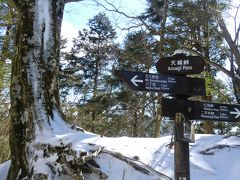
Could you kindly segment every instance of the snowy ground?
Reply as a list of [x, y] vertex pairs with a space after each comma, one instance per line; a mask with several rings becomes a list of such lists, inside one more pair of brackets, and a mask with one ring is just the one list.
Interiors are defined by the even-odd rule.
[[[196, 135], [196, 143], [190, 144], [190, 163], [191, 179], [196, 180], [201, 180], [205, 179], [212, 180], [240, 180], [240, 137], [234, 136], [229, 137], [217, 135]], [[152, 167], [156, 170], [170, 177], [174, 178], [174, 166], [173, 162], [174, 150], [164, 147], [169, 143], [171, 138], [170, 136], [155, 139], [153, 138], [129, 138], [125, 137], [119, 138], [102, 138], [93, 140], [94, 143], [104, 145], [107, 149], [120, 152], [126, 156], [133, 158], [138, 156], [139, 160]]]
[[[217, 135], [196, 135], [196, 143], [190, 144], [190, 158], [191, 180], [201, 180], [205, 179], [212, 180], [240, 180], [240, 136], [231, 136], [229, 137]], [[95, 144], [104, 146], [104, 149], [120, 153], [123, 155], [136, 160], [136, 162], [141, 162], [170, 177], [173, 178], [174, 174], [173, 158], [174, 154], [173, 148], [172, 150], [164, 146], [170, 142], [171, 137], [169, 136], [158, 138], [132, 138], [124, 137], [114, 138], [100, 137], [90, 133], [88, 134], [77, 133], [73, 131], [72, 133], [62, 134], [55, 138], [49, 139], [50, 143], [56, 142], [56, 140], [60, 138], [65, 141], [72, 142], [75, 149], [82, 148], [84, 144]], [[132, 170], [125, 167], [124, 163], [115, 160], [109, 155], [104, 153], [95, 159], [101, 168], [108, 176], [110, 180], [139, 180], [162, 179], [155, 176], [151, 179], [148, 175], [144, 176], [140, 174], [134, 174]], [[1, 180], [6, 179], [6, 173], [10, 163], [6, 162], [0, 166], [0, 174]], [[95, 179], [94, 176], [89, 176], [88, 179]]]

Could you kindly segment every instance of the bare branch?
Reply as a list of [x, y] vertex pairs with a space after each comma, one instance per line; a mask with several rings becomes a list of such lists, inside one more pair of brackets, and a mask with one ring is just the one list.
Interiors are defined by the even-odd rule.
[[118, 10], [118, 9], [114, 4], [107, 1], [108, 0], [103, 0], [111, 7], [113, 8], [111, 9], [107, 8], [106, 6], [100, 3], [96, 0], [93, 1], [97, 4], [97, 5], [102, 7], [106, 10], [112, 12], [116, 12], [120, 14], [125, 16], [125, 17], [133, 19], [137, 19], [137, 17], [133, 16], [131, 16], [123, 12]]
[[187, 51], [197, 54], [197, 55], [202, 57], [205, 62], [206, 63], [213, 66], [224, 73], [225, 74], [230, 77], [233, 78], [231, 72], [225, 68], [218, 64], [203, 57], [202, 54], [195, 50], [191, 49], [187, 47], [181, 47]]
[[[118, 28], [124, 30], [129, 30], [133, 28], [144, 26], [147, 30], [152, 31], [153, 28], [142, 19], [138, 16], [132, 16], [124, 12], [119, 10], [119, 8], [118, 8], [112, 3], [107, 0], [104, 0], [105, 3], [111, 7], [109, 8], [102, 3], [99, 3], [98, 0], [93, 0], [97, 5], [101, 7], [107, 11], [111, 12], [115, 12], [126, 17], [127, 18], [132, 19], [137, 21], [139, 23], [137, 23], [133, 26], [126, 28]], [[153, 34], [156, 35], [158, 34]]]
[[218, 21], [218, 23], [220, 27], [222, 30], [223, 36], [227, 43], [230, 49], [231, 53], [235, 56], [236, 62], [240, 68], [240, 53], [236, 44], [233, 40], [230, 34], [222, 17], [220, 17]]
[[234, 43], [237, 43], [238, 37], [239, 39], [240, 27], [240, 23], [237, 29], [236, 34], [234, 41]]
[[82, 1], [84, 0], [65, 0], [65, 3], [76, 2]]
[[137, 156], [136, 156], [132, 158], [127, 157], [117, 152], [112, 152], [108, 150], [104, 149], [101, 152], [101, 154], [108, 154], [120, 160], [125, 162], [132, 167], [138, 171], [140, 171], [142, 173], [147, 174], [149, 175], [153, 173], [158, 175], [160, 179], [166, 179], [171, 180], [171, 178], [155, 170], [149, 166], [140, 161]]
[[234, 19], [235, 25], [235, 30], [236, 34], [234, 35], [236, 35], [234, 41], [236, 43], [239, 36], [240, 30], [240, 22], [237, 29], [236, 26], [237, 26], [237, 22], [238, 12], [240, 8], [240, 5], [238, 5], [235, 15]]

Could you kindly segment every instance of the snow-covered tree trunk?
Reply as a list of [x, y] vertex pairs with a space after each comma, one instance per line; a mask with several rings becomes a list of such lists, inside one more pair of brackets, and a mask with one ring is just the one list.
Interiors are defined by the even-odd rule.
[[[10, 136], [11, 164], [8, 176], [8, 180], [25, 179], [43, 180], [48, 179], [57, 179], [65, 174], [67, 178], [71, 177], [80, 180], [92, 173], [100, 179], [107, 179], [108, 175], [104, 172], [94, 159], [102, 151], [103, 147], [90, 143], [83, 142], [85, 139], [96, 135], [89, 133], [83, 133], [81, 128], [70, 127], [65, 123], [60, 107], [58, 85], [59, 51], [60, 43], [60, 32], [64, 6], [66, 2], [81, 1], [79, 0], [14, 0], [19, 17], [19, 20], [16, 37], [16, 52], [15, 57], [12, 62], [11, 93], [11, 121]], [[113, 160], [117, 159], [125, 162], [126, 167], [132, 166], [131, 172], [137, 171], [136, 176], [140, 173], [144, 176], [150, 177], [150, 179], [156, 179], [161, 176], [165, 179], [170, 179], [159, 173], [149, 167], [134, 160], [106, 151], [97, 160], [106, 160], [105, 157], [110, 155]]]
[[16, 41], [16, 55], [12, 63], [11, 94], [11, 129], [10, 133], [11, 161], [11, 166], [8, 179], [27, 178], [31, 177], [34, 171], [32, 163], [32, 158], [34, 157], [35, 151], [34, 147], [32, 143], [41, 132], [51, 130], [51, 124], [57, 114], [61, 115], [59, 107], [58, 80], [59, 46], [60, 31], [64, 5], [64, 0], [15, 0], [16, 7], [19, 15], [19, 20]]

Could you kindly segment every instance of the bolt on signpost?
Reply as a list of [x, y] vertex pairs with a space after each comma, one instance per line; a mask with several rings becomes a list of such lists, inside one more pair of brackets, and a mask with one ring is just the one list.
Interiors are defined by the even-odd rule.
[[191, 142], [190, 134], [191, 124], [190, 120], [206, 120], [219, 121], [236, 122], [240, 121], [240, 105], [222, 104], [206, 102], [191, 101], [187, 99], [192, 96], [202, 96], [206, 95], [205, 84], [205, 80], [200, 78], [195, 78], [185, 77], [189, 74], [197, 74], [202, 72], [204, 68], [204, 62], [202, 58], [198, 56], [187, 56], [184, 54], [177, 54], [171, 57], [166, 57], [159, 60], [155, 66], [160, 74], [147, 73], [130, 71], [118, 70], [114, 72], [116, 76], [123, 80], [131, 89], [138, 91], [149, 91], [167, 93], [172, 95], [172, 99], [162, 98], [162, 116], [174, 118], [175, 129], [174, 144], [174, 170], [175, 180], [190, 180], [189, 151], [189, 142]]

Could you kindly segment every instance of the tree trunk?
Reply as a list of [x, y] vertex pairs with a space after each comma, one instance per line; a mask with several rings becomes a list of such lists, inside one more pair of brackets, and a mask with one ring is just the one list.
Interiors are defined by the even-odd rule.
[[233, 77], [232, 80], [233, 88], [235, 97], [238, 104], [240, 104], [240, 79], [237, 77]]
[[155, 121], [157, 122], [155, 122], [154, 137], [158, 138], [159, 136], [160, 138], [160, 131], [162, 118], [161, 114], [162, 114], [161, 110], [162, 106], [161, 101], [162, 103], [162, 95], [158, 95], [157, 102], [157, 107]]
[[12, 62], [11, 93], [11, 119], [10, 138], [11, 160], [11, 167], [7, 178], [12, 180], [19, 179], [28, 179], [32, 178], [34, 170], [33, 167], [33, 160], [35, 153], [35, 148], [33, 143], [36, 138], [37, 134], [41, 132], [51, 130], [51, 123], [54, 119], [54, 111], [61, 116], [59, 106], [58, 81], [59, 47], [60, 30], [64, 5], [64, 0], [15, 0], [15, 2], [19, 16], [19, 20], [16, 39], [16, 47], [17, 49], [15, 57]]
[[[65, 2], [72, 2], [77, 0], [14, 0], [19, 16], [19, 21], [16, 42], [16, 56], [12, 63], [11, 92], [11, 121], [10, 136], [11, 164], [8, 176], [8, 180], [25, 179], [32, 179], [36, 180], [49, 179], [55, 179], [55, 175], [59, 177], [63, 174], [70, 176], [74, 179], [83, 179], [83, 170], [99, 175], [99, 179], [106, 179], [105, 173], [96, 168], [96, 164], [89, 166], [88, 162], [94, 159], [100, 152], [103, 148], [96, 145], [89, 144], [87, 148], [82, 151], [78, 149], [77, 150], [72, 147], [72, 142], [68, 143], [62, 141], [63, 138], [59, 138], [58, 143], [53, 145], [41, 138], [47, 134], [51, 139], [56, 137], [56, 130], [53, 126], [54, 122], [62, 124], [63, 119], [60, 107], [58, 89], [58, 75], [60, 36], [60, 31], [64, 5]], [[37, 170], [37, 164], [41, 164], [41, 168]], [[149, 174], [153, 174], [153, 170], [148, 169]], [[144, 165], [142, 169], [146, 169]]]
[[[223, 36], [227, 43], [230, 49], [231, 53], [232, 54], [234, 55], [236, 62], [236, 63], [238, 66], [239, 68], [240, 66], [240, 52], [237, 45], [236, 41], [233, 41], [233, 40], [230, 33], [229, 32], [224, 21], [222, 17], [218, 18], [220, 19], [218, 22], [219, 25], [222, 30], [222, 32]], [[237, 33], [236, 36], [237, 38]]]
[[[157, 13], [163, 11], [162, 15], [159, 15], [163, 17], [162, 18], [160, 25], [161, 25], [161, 28], [159, 32], [160, 41], [159, 42], [159, 52], [160, 58], [162, 58], [164, 53], [165, 35], [166, 28], [167, 16], [168, 8], [169, 4], [168, 0], [164, 0], [164, 4], [162, 10]], [[155, 126], [154, 133], [154, 137], [160, 137], [161, 122], [162, 118], [161, 111], [161, 100], [162, 94], [159, 93], [157, 98], [158, 104], [155, 120]]]
[[[231, 78], [232, 80], [234, 93], [238, 104], [239, 102], [240, 104], [240, 75], [239, 71], [240, 63], [240, 52], [237, 45], [236, 40], [234, 41], [231, 36], [222, 17], [221, 16], [219, 22], [218, 22], [220, 27], [222, 31], [223, 36], [227, 43], [230, 49], [231, 53], [230, 61], [231, 65]], [[234, 58], [237, 65], [236, 71], [235, 69], [233, 61]], [[238, 32], [237, 30], [236, 37], [238, 37], [239, 30]]]
[[239, 105], [240, 101], [240, 79], [238, 78], [240, 73], [239, 74], [239, 70], [235, 70], [234, 59], [232, 53], [229, 59], [230, 59], [230, 73], [229, 77], [230, 77], [232, 82], [233, 92], [235, 96], [236, 100]]
[[134, 115], [132, 125], [132, 137], [138, 137], [138, 124], [139, 126], [138, 120], [138, 116], [137, 112], [134, 112]]
[[97, 93], [98, 84], [99, 68], [99, 62], [100, 60], [98, 56], [96, 57], [95, 68], [93, 82], [93, 103], [94, 101], [93, 105], [91, 115], [92, 116], [90, 128], [91, 132], [93, 132], [94, 134], [96, 128], [95, 126], [99, 123], [95, 122], [97, 121], [97, 109], [96, 105]]
[[[210, 52], [209, 54], [210, 47], [210, 43], [209, 30], [209, 26], [208, 21], [205, 21], [204, 25], [203, 23], [203, 36], [204, 40], [203, 49], [205, 59], [210, 60]], [[212, 134], [213, 132], [213, 122], [209, 121], [204, 121], [203, 123], [203, 127], [206, 134]], [[210, 66], [209, 64], [206, 64], [205, 67], [207, 73], [212, 77]], [[208, 2], [204, 0], [203, 4], [203, 8], [207, 13], [208, 6]], [[210, 102], [212, 101], [212, 97], [211, 93], [205, 97], [205, 100]]]
[[137, 123], [139, 123], [138, 126], [140, 127], [139, 130], [139, 136], [142, 137], [146, 137], [147, 133], [146, 135], [146, 123], [145, 114], [146, 108], [147, 94], [145, 93], [143, 93], [142, 97], [141, 110], [139, 115], [140, 117], [139, 116], [140, 121]]

